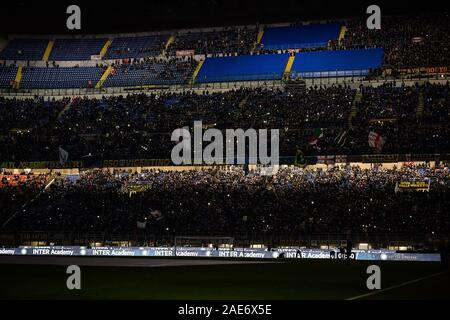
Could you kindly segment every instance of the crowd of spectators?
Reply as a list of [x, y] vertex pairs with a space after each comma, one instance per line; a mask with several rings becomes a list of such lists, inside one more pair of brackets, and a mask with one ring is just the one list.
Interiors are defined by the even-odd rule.
[[[387, 169], [379, 167], [364, 169], [354, 166], [338, 166], [325, 170], [294, 167], [282, 168], [275, 176], [262, 176], [257, 170], [246, 173], [239, 167], [222, 169], [169, 171], [150, 170], [139, 173], [124, 171], [90, 171], [75, 177], [60, 178], [45, 191], [44, 195], [38, 198], [28, 210], [19, 216], [11, 226], [25, 230], [99, 232], [131, 234], [138, 232], [178, 234], [190, 233], [203, 234], [263, 233], [280, 235], [317, 233], [402, 234], [412, 235], [447, 234], [450, 230], [450, 173], [447, 166], [443, 164], [435, 168], [423, 166]], [[410, 191], [396, 191], [397, 182], [430, 181], [430, 192]], [[145, 223], [144, 227], [137, 228], [138, 222]]]
[[369, 86], [361, 88], [362, 92], [362, 96], [361, 101], [357, 103], [357, 108], [359, 109], [358, 120], [364, 123], [372, 119], [395, 119], [396, 121], [407, 122], [409, 123], [415, 119], [419, 96], [421, 89], [419, 86], [403, 86], [397, 87], [392, 83], [388, 83], [376, 88]]
[[[450, 140], [448, 128], [449, 85], [428, 84], [411, 87], [386, 85], [360, 88], [361, 101], [355, 102], [356, 90], [345, 86], [311, 87], [304, 91], [286, 91], [278, 89], [247, 88], [222, 92], [139, 94], [93, 98], [81, 97], [56, 101], [45, 101], [41, 98], [31, 99], [0, 99], [0, 120], [2, 124], [0, 139], [0, 161], [15, 161], [58, 160], [58, 146], [62, 147], [69, 152], [71, 160], [80, 160], [82, 156], [89, 154], [101, 155], [105, 159], [169, 159], [174, 143], [169, 140], [173, 130], [186, 126], [192, 128], [194, 121], [202, 121], [204, 126], [220, 129], [280, 129], [280, 155], [293, 156], [300, 148], [305, 155], [330, 154], [365, 154], [375, 152], [368, 146], [368, 132], [374, 131], [382, 135], [386, 141], [382, 153], [444, 153], [450, 151]], [[322, 133], [316, 144], [311, 144], [311, 135], [320, 128]], [[421, 110], [419, 101], [423, 101], [423, 116]], [[357, 114], [351, 119], [354, 109]]]
[[36, 174], [23, 172], [19, 174], [13, 174], [12, 172], [4, 171], [6, 172], [0, 171], [0, 201], [1, 205], [0, 216], [0, 227], [9, 218], [14, 214], [18, 212], [22, 209], [22, 206], [35, 197], [38, 193], [42, 191], [48, 178], [48, 174]]
[[[113, 82], [115, 77], [124, 77], [128, 80], [123, 84], [129, 86], [140, 84], [138, 85], [155, 84], [153, 83], [161, 84], [188, 83], [192, 76], [194, 70], [199, 63], [191, 57], [174, 57], [166, 58], [146, 57], [148, 58], [136, 59], [124, 59], [111, 65], [114, 68], [105, 85], [108, 86], [108, 81]], [[128, 73], [130, 77], [126, 77]]]
[[431, 85], [433, 86], [426, 85], [423, 94], [424, 103], [423, 120], [432, 123], [447, 123], [450, 119], [450, 101], [448, 98], [450, 95], [450, 86], [446, 85]]
[[450, 18], [448, 13], [426, 15], [381, 17], [381, 29], [367, 29], [366, 20], [351, 19], [346, 21], [345, 25], [348, 29], [341, 44], [341, 48], [363, 48], [380, 47], [385, 49], [385, 66], [397, 68], [424, 67], [446, 67], [450, 65]]
[[177, 51], [184, 50], [193, 50], [195, 54], [205, 54], [215, 56], [220, 54], [225, 55], [232, 55], [236, 54], [241, 55], [250, 53], [256, 41], [258, 30], [256, 26], [246, 26], [242, 27], [227, 27], [221, 30], [216, 30], [200, 32], [195, 32], [179, 33], [176, 37], [174, 42], [170, 46], [168, 50], [169, 54], [175, 55]]

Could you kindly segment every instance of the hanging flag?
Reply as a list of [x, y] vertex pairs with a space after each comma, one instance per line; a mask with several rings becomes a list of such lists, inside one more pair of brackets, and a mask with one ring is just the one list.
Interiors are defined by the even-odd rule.
[[375, 149], [380, 152], [381, 151], [383, 147], [385, 142], [382, 136], [379, 134], [373, 131], [370, 131], [368, 137], [368, 142], [369, 146]]
[[69, 154], [68, 152], [60, 147], [59, 148], [59, 158], [61, 165], [63, 165], [67, 162]]
[[335, 162], [338, 163], [347, 163], [347, 155], [336, 155], [335, 158]]
[[330, 156], [329, 155], [325, 156], [319, 156], [321, 155], [317, 156], [317, 163], [322, 164], [334, 164], [335, 162], [335, 157], [334, 155]]
[[309, 145], [316, 145], [319, 139], [323, 137], [323, 132], [322, 128], [316, 128], [315, 130], [314, 128], [313, 134], [309, 139]]
[[339, 147], [343, 147], [345, 145], [347, 138], [348, 131], [347, 130], [343, 130], [343, 131], [339, 133], [339, 134], [334, 140], [335, 142]]

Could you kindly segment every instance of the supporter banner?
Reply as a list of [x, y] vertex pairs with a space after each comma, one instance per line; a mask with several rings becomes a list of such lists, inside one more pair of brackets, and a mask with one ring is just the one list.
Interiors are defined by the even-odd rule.
[[398, 187], [400, 188], [409, 189], [424, 189], [428, 188], [429, 184], [429, 181], [416, 181], [412, 182], [408, 181], [402, 181], [398, 183]]
[[401, 191], [429, 191], [430, 189], [430, 181], [401, 181], [396, 184], [395, 192]]
[[[131, 257], [201, 257], [234, 258], [269, 259], [275, 259], [279, 258], [288, 259], [345, 259], [345, 253], [341, 253], [338, 249], [315, 249], [299, 248], [277, 249], [272, 250], [244, 248], [224, 249], [215, 250], [211, 248], [187, 247], [97, 247], [93, 248], [78, 246], [23, 246], [16, 248], [4, 248], [0, 249], [0, 255], [59, 256], [101, 256], [118, 257], [122, 256]], [[357, 260], [370, 260], [377, 261], [381, 260], [392, 261], [440, 261], [440, 255], [436, 253], [401, 253], [391, 250], [353, 250], [350, 258]]]
[[125, 159], [121, 160], [104, 160], [103, 163], [103, 167], [142, 167], [163, 166], [167, 166], [172, 165], [172, 163], [170, 159]]
[[22, 162], [0, 162], [0, 168], [13, 169], [53, 169], [60, 168], [58, 169], [73, 168], [83, 168], [83, 161], [68, 161], [62, 164], [58, 161], [36, 161], [32, 162], [24, 161]]
[[194, 56], [195, 52], [195, 50], [177, 50], [176, 52], [176, 56], [179, 57]]
[[[450, 160], [450, 154], [411, 154], [407, 155], [391, 154], [354, 155], [346, 155], [308, 156], [304, 156], [302, 152], [298, 152], [295, 156], [282, 156], [279, 160], [281, 165], [295, 165], [299, 166], [312, 165], [319, 163], [333, 163], [352, 162], [375, 163], [393, 163], [403, 161], [431, 161]], [[59, 169], [84, 168], [88, 166], [82, 159], [75, 161], [68, 161], [62, 164], [58, 161], [36, 161], [32, 162], [26, 161], [8, 161], [0, 162], [0, 168], [11, 169]], [[170, 166], [174, 165], [170, 159], [133, 159], [103, 160], [99, 159], [97, 166], [102, 167], [147, 167]]]
[[100, 55], [91, 55], [91, 60], [99, 61], [102, 60], [102, 56]]
[[397, 154], [375, 154], [371, 155], [363, 155], [362, 158], [362, 162], [365, 163], [387, 163], [398, 162], [399, 160], [399, 155]]
[[445, 66], [440, 66], [442, 67], [428, 67], [408, 68], [404, 68], [397, 70], [402, 74], [427, 74], [444, 73], [448, 73], [449, 71], [449, 67]]

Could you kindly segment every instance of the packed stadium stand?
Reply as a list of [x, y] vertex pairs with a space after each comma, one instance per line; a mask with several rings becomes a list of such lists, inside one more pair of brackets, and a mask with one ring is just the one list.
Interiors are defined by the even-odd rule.
[[[270, 177], [264, 177], [255, 172], [246, 175], [242, 169], [236, 168], [227, 171], [219, 170], [162, 171], [152, 170], [135, 173], [119, 170], [112, 172], [96, 170], [83, 173], [76, 179], [59, 179], [44, 192], [45, 196], [40, 197], [27, 210], [27, 214], [20, 215], [9, 227], [19, 226], [25, 230], [45, 231], [102, 232], [109, 234], [124, 235], [136, 232], [158, 235], [163, 234], [222, 234], [257, 233], [289, 236], [303, 234], [343, 233], [349, 230], [356, 234], [377, 234], [386, 240], [388, 234], [401, 234], [407, 238], [413, 235], [447, 234], [450, 230], [449, 207], [449, 173], [446, 167], [407, 166], [391, 169], [366, 170], [350, 166], [341, 168], [337, 167], [326, 170], [317, 170], [298, 168], [287, 168]], [[432, 192], [395, 192], [397, 181], [413, 181], [418, 179], [429, 179], [432, 183]], [[22, 188], [28, 198], [44, 188], [35, 178]], [[136, 230], [137, 221], [147, 221], [145, 230]], [[9, 200], [4, 204], [9, 208], [18, 207], [16, 202]], [[137, 186], [141, 186], [140, 191], [130, 193]], [[4, 193], [9, 194], [0, 188], [0, 196]]]
[[[68, 98], [60, 100], [47, 100], [42, 97], [33, 99], [22, 100], [14, 99], [7, 99], [0, 96], [1, 114], [0, 118], [2, 125], [0, 129], [0, 133], [5, 136], [12, 133], [14, 134], [21, 130], [26, 131], [37, 130], [46, 126], [54, 124], [57, 119], [58, 114], [62, 111], [64, 107], [68, 105], [70, 101]], [[20, 132], [17, 136], [21, 136]]]
[[330, 23], [328, 24], [315, 24], [295, 26], [269, 27], [264, 30], [264, 34], [261, 40], [261, 47], [265, 49], [286, 49], [309, 48], [326, 47], [329, 41], [333, 40], [337, 40], [341, 27], [339, 23]]
[[[113, 35], [100, 38], [46, 39], [12, 39], [1, 54], [0, 79], [0, 223], [8, 221], [6, 231], [83, 232], [130, 234], [140, 232], [154, 235], [259, 233], [273, 235], [355, 232], [360, 234], [381, 233], [382, 237], [391, 233], [414, 235], [447, 234], [450, 230], [450, 164], [450, 105], [448, 16], [443, 14], [430, 18], [386, 17], [382, 26], [393, 26], [399, 23], [399, 27], [367, 31], [362, 20], [350, 19], [337, 23], [279, 26], [259, 25], [199, 30], [181, 30], [153, 35]], [[260, 167], [234, 166], [215, 168], [172, 168], [171, 151], [177, 142], [170, 140], [173, 129], [186, 128], [192, 133], [194, 121], [202, 121], [203, 128], [280, 129], [280, 170], [274, 175], [263, 175]], [[398, 182], [427, 182], [427, 192], [399, 192]], [[136, 222], [149, 221], [144, 230], [136, 230]], [[71, 90], [38, 90], [34, 89], [75, 89]]]
[[[35, 161], [58, 160], [58, 147], [63, 146], [70, 154], [70, 160], [79, 161], [86, 154], [102, 154], [104, 159], [169, 159], [173, 145], [170, 141], [170, 133], [176, 128], [187, 126], [191, 127], [194, 121], [201, 121], [218, 129], [233, 128], [280, 128], [280, 155], [291, 161], [299, 149], [307, 156], [334, 155], [397, 154], [429, 154], [450, 152], [450, 134], [448, 127], [449, 85], [427, 84], [420, 86], [394, 86], [387, 84], [379, 86], [367, 86], [359, 90], [346, 86], [311, 87], [304, 91], [293, 92], [269, 88], [248, 88], [223, 92], [132, 94], [125, 96], [75, 99], [43, 103], [41, 99], [1, 99], [0, 117], [5, 133], [0, 142], [0, 160]], [[367, 143], [369, 131], [378, 132], [385, 140], [383, 149], [376, 151]], [[425, 98], [423, 115], [419, 117], [421, 96]], [[9, 131], [13, 129], [33, 129], [26, 134]], [[314, 139], [314, 131], [321, 130], [320, 138]]]
[[450, 56], [448, 53], [450, 50], [450, 17], [448, 12], [443, 12], [438, 14], [427, 14], [412, 16], [387, 16], [383, 18], [383, 27], [379, 30], [371, 30], [367, 29], [365, 20], [361, 19], [348, 19], [346, 23], [347, 32], [342, 40], [342, 46], [345, 48], [358, 48], [379, 47], [384, 48], [386, 53], [384, 62], [386, 66], [398, 68], [448, 66], [450, 63]]

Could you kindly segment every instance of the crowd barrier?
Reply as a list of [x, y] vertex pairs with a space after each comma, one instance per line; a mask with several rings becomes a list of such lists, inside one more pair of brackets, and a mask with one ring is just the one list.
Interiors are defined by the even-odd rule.
[[[279, 160], [279, 165], [297, 165], [299, 166], [321, 164], [348, 163], [388, 163], [433, 161], [437, 162], [446, 160], [450, 160], [450, 153], [444, 153], [442, 154], [380, 154], [358, 155], [330, 155], [304, 156], [301, 154], [294, 156], [281, 156]], [[68, 169], [126, 167], [148, 167], [175, 166], [170, 159], [113, 159], [115, 160], [96, 158], [95, 161], [86, 161], [82, 160], [74, 161], [68, 161], [62, 164], [58, 161], [0, 161], [0, 168], [9, 169]], [[186, 165], [189, 166], [206, 166], [203, 164], [199, 165]]]

